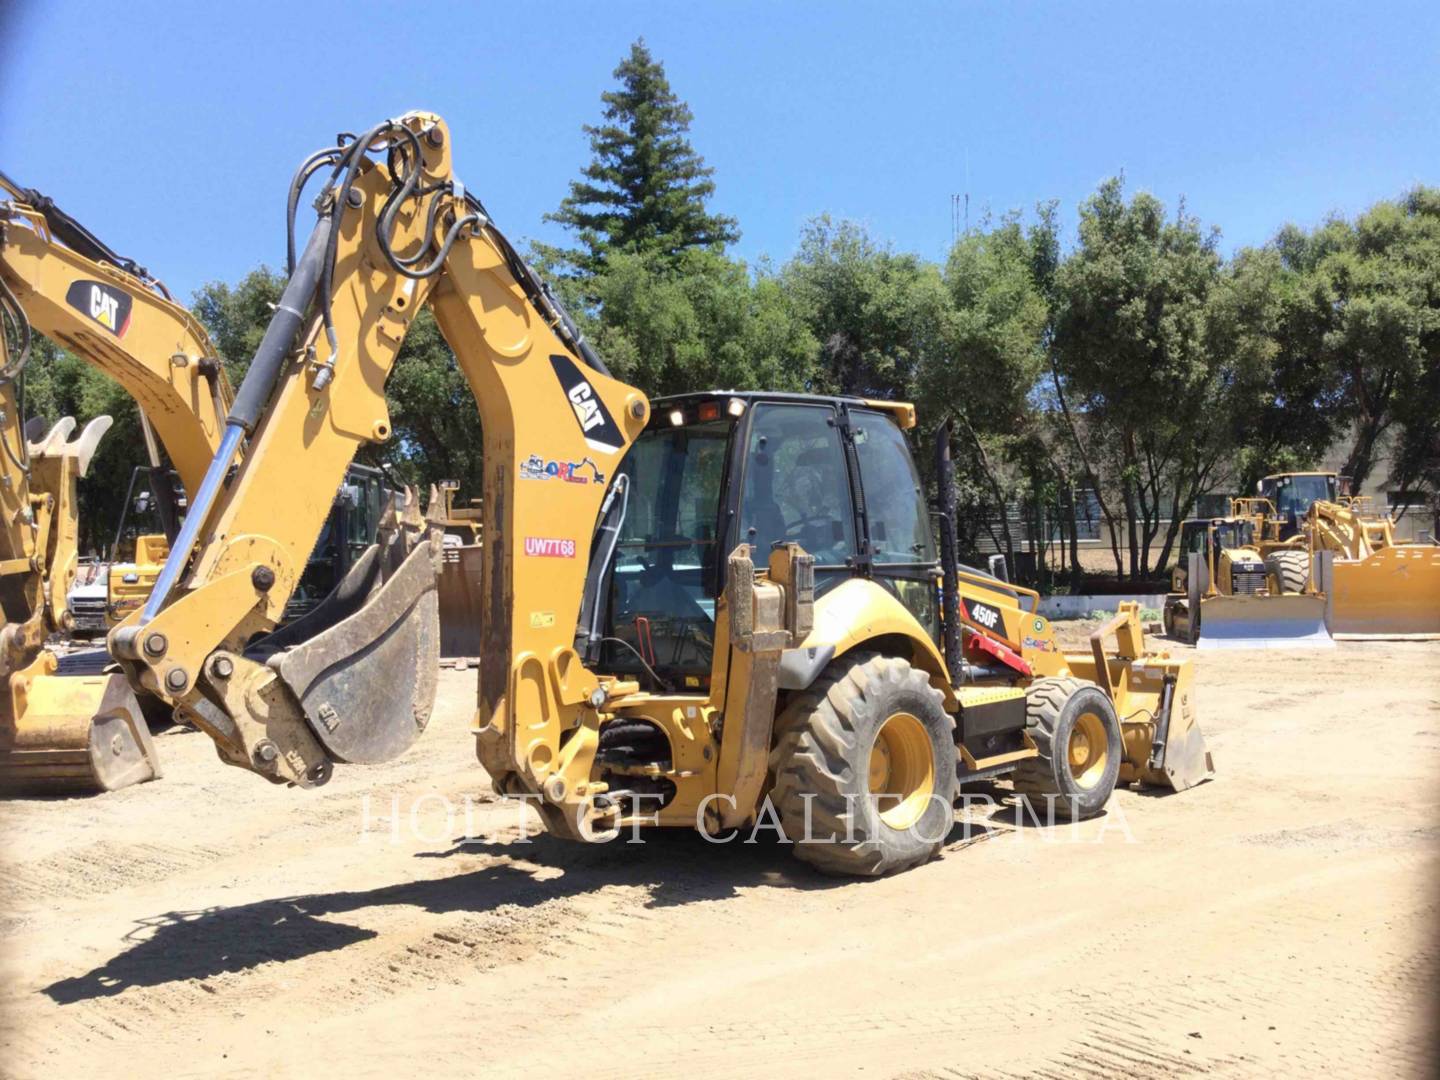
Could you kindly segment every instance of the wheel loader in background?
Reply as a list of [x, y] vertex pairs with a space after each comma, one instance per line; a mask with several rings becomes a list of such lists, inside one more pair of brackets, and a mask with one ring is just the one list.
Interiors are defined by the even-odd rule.
[[[105, 672], [107, 658], [99, 651], [58, 656], [44, 645], [49, 634], [70, 631], [69, 593], [77, 560], [77, 487], [109, 417], [96, 418], [78, 440], [66, 441], [76, 422], [68, 417], [24, 451], [20, 381], [32, 332], [41, 332], [119, 383], [138, 403], [150, 466], [136, 469], [126, 501], [128, 515], [138, 479], [150, 489], [141, 496], [162, 530], [134, 537], [133, 562], [111, 561], [98, 588], [98, 606], [80, 612], [101, 633], [143, 602], [184, 516], [187, 494], [194, 494], [216, 449], [233, 392], [203, 328], [145, 269], [115, 253], [47, 198], [0, 175], [8, 200], [0, 204], [0, 299], [20, 347], [0, 377], [0, 426], [3, 460], [0, 590], [6, 624], [0, 638], [5, 685], [0, 695], [0, 793], [72, 793], [112, 789], [159, 776], [160, 768], [143, 714], [155, 698], [133, 694], [123, 676]], [[293, 619], [315, 603], [373, 540], [382, 497], [378, 471], [352, 465], [289, 613]], [[162, 445], [174, 469], [161, 462]]]
[[529, 799], [555, 834], [590, 841], [633, 822], [725, 833], [774, 812], [802, 858], [831, 873], [874, 875], [911, 867], [935, 855], [950, 831], [957, 783], [1007, 773], [1018, 791], [1074, 818], [1101, 812], [1117, 781], [1183, 790], [1211, 776], [1188, 662], [1148, 649], [1133, 605], [1082, 653], [1063, 654], [1032, 592], [958, 568], [948, 438], [936, 450], [944, 497], [939, 552], [905, 433], [916, 421], [909, 404], [804, 395], [710, 392], [652, 401], [611, 375], [552, 295], [452, 172], [449, 129], [434, 114], [408, 113], [308, 157], [290, 185], [290, 221], [309, 178], [324, 172], [316, 225], [301, 253], [290, 237], [289, 282], [226, 420], [225, 434], [147, 605], [108, 636], [134, 687], [160, 695], [214, 740], [222, 760], [284, 785], [323, 785], [336, 764], [381, 762], [400, 755], [426, 728], [436, 688], [441, 527], [409, 497], [388, 514], [378, 543], [312, 616], [317, 632], [297, 643], [276, 627], [344, 468], [360, 447], [392, 437], [383, 388], [412, 319], [428, 305], [474, 395], [483, 430], [482, 577], [477, 754], [498, 793]]
[[1376, 513], [1368, 498], [1345, 493], [1346, 479], [1334, 473], [1276, 473], [1259, 481], [1257, 496], [1232, 500], [1232, 513], [1246, 517], [1253, 525], [1259, 549], [1267, 559], [1290, 558], [1296, 566], [1306, 565], [1298, 553], [1304, 553], [1319, 572], [1316, 588], [1327, 596], [1326, 623], [1333, 636], [1344, 638], [1440, 637], [1440, 546], [1435, 543], [1396, 543], [1392, 518]]
[[1308, 551], [1285, 547], [1262, 555], [1254, 522], [1247, 516], [1190, 519], [1182, 523], [1180, 549], [1162, 615], [1166, 636], [1202, 648], [1331, 647], [1334, 643], [1325, 626], [1326, 599], [1315, 588]]

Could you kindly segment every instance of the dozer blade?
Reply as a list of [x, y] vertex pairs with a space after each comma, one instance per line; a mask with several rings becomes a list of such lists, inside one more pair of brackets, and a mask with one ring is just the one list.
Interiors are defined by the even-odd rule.
[[11, 676], [0, 725], [0, 794], [82, 794], [104, 792], [159, 778], [163, 773], [141, 708], [124, 675], [57, 676], [54, 654], [45, 652], [28, 668]]
[[1325, 625], [1325, 597], [1309, 595], [1259, 596], [1242, 595], [1238, 596], [1214, 596], [1201, 601], [1197, 649], [1330, 648], [1335, 644]]
[[1415, 544], [1382, 548], [1363, 560], [1335, 560], [1333, 564], [1332, 595], [1329, 626], [1334, 635], [1346, 638], [1440, 637], [1440, 546]]

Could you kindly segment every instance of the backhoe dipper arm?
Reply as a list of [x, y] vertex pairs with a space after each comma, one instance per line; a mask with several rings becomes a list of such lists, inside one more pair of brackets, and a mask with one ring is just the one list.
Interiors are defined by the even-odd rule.
[[61, 344], [115, 380], [134, 399], [156, 431], [192, 500], [217, 447], [232, 391], [204, 329], [190, 312], [170, 299], [163, 286], [130, 260], [117, 256], [39, 193], [20, 188], [0, 173], [0, 187], [11, 199], [0, 202], [0, 278], [17, 300], [33, 330]]
[[[334, 491], [357, 449], [392, 435], [383, 389], [406, 332], [422, 305], [429, 303], [477, 402], [483, 430], [484, 617], [479, 699], [479, 754], [498, 784], [538, 792], [564, 762], [594, 751], [600, 684], [574, 651], [575, 631], [598, 511], [621, 457], [649, 417], [643, 394], [610, 377], [545, 288], [452, 174], [448, 128], [434, 114], [412, 113], [307, 159], [291, 187], [291, 219], [306, 178], [328, 168], [317, 227], [292, 267], [290, 282], [231, 410], [225, 437], [147, 608], [111, 633], [110, 646], [136, 684], [170, 698], [215, 739], [224, 759], [278, 781], [309, 785], [328, 779], [332, 762], [384, 760], [402, 751], [424, 728], [434, 691], [438, 530], [421, 530], [417, 515], [392, 516], [371, 559], [342, 584], [325, 628], [300, 645], [273, 652], [246, 646], [276, 625], [323, 523]], [[248, 441], [244, 461], [232, 469], [231, 457]]]

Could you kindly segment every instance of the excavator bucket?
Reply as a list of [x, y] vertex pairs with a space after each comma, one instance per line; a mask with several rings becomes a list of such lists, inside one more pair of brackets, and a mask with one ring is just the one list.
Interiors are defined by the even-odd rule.
[[1278, 596], [1258, 595], [1214, 596], [1201, 600], [1197, 649], [1327, 648], [1335, 645], [1325, 621], [1326, 600], [1324, 596], [1295, 594]]
[[1362, 560], [1334, 559], [1332, 572], [1329, 623], [1332, 634], [1348, 638], [1440, 637], [1440, 545], [1403, 544], [1381, 548]]
[[56, 657], [43, 651], [31, 666], [10, 676], [7, 692], [0, 697], [0, 794], [74, 795], [104, 792], [159, 778], [162, 772], [141, 707], [123, 674], [58, 676]]

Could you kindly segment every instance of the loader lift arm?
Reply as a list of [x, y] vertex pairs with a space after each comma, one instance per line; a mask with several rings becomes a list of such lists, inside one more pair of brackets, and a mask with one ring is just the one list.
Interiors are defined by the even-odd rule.
[[[611, 377], [559, 305], [452, 173], [448, 129], [436, 115], [412, 113], [306, 159], [290, 188], [290, 221], [307, 179], [328, 170], [316, 226], [299, 257], [292, 237], [290, 281], [235, 400], [219, 447], [147, 607], [111, 633], [109, 645], [136, 685], [170, 699], [215, 740], [224, 759], [274, 780], [308, 786], [326, 781], [333, 763], [385, 760], [407, 747], [428, 720], [436, 668], [435, 585], [440, 539], [411, 508], [392, 519], [376, 551], [314, 620], [323, 629], [301, 645], [262, 639], [277, 625], [346, 467], [360, 447], [392, 435], [383, 389], [408, 327], [422, 306], [429, 304], [478, 405], [484, 440], [484, 620], [477, 728], [480, 757], [495, 779], [538, 791], [566, 756], [594, 747], [580, 720], [600, 686], [573, 648], [596, 516], [617, 463], [650, 415], [643, 394]], [[527, 540], [564, 540], [541, 573], [519, 567]], [[564, 465], [572, 481], [553, 486], [535, 478], [534, 461]]]

